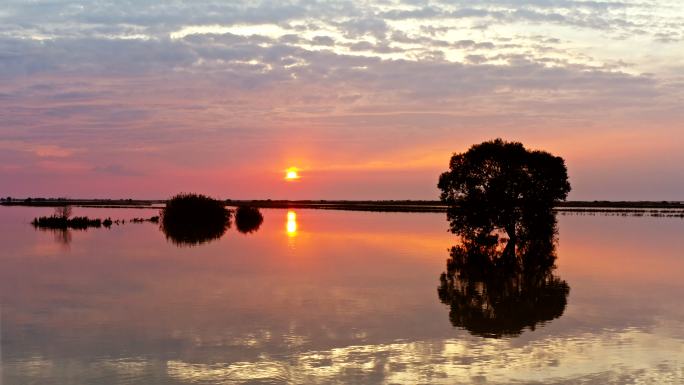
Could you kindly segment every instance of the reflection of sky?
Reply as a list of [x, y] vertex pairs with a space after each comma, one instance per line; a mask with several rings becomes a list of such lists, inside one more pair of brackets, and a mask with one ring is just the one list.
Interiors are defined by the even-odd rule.
[[[583, 381], [596, 384], [641, 381], [645, 383], [677, 383], [684, 358], [681, 300], [681, 219], [560, 216], [559, 276], [571, 285], [567, 309], [561, 317], [513, 339], [482, 339], [450, 326], [447, 307], [438, 302], [436, 287], [454, 237], [447, 233], [444, 217], [436, 214], [387, 214], [331, 211], [297, 210], [297, 220], [306, 223], [306, 231], [298, 234], [296, 248], [288, 248], [287, 210], [265, 210], [262, 228], [249, 236], [239, 236], [232, 228], [223, 239], [198, 248], [176, 248], [151, 224], [138, 224], [74, 233], [70, 249], [61, 248], [48, 233], [36, 232], [26, 223], [42, 209], [1, 208], [0, 239], [6, 248], [0, 258], [0, 301], [3, 310], [2, 341], [4, 383], [63, 383], [65, 378], [83, 379], [74, 383], [174, 383], [239, 383], [247, 378], [305, 383], [416, 383], [472, 383], [486, 379], [489, 383]], [[648, 262], [648, 269], [634, 269], [631, 264]], [[130, 213], [112, 210], [111, 217], [124, 217]]]
[[[294, 0], [286, 2], [164, 1], [65, 0], [43, 1], [3, 0], [0, 11], [0, 181], [9, 195], [100, 196], [164, 198], [189, 188], [229, 198], [394, 199], [435, 199], [436, 174], [446, 168], [450, 153], [498, 135], [567, 157], [574, 188], [572, 199], [681, 199], [684, 145], [681, 133], [683, 117], [684, 7], [679, 0], [567, 1], [503, 0], [410, 2], [406, 1], [328, 1]], [[281, 171], [294, 165], [303, 171], [299, 184], [284, 184]]]
[[[512, 380], [527, 382], [534, 381], [545, 382], [582, 379], [588, 383], [630, 383], [637, 382], [666, 384], [684, 380], [680, 365], [684, 352], [679, 342], [672, 340], [663, 342], [663, 337], [628, 329], [627, 330], [574, 336], [570, 338], [547, 338], [522, 347], [514, 347], [506, 341], [488, 340], [467, 341], [451, 339], [436, 341], [401, 342], [385, 344], [351, 346], [327, 351], [306, 352], [287, 361], [266, 360], [250, 363], [243, 362], [232, 364], [193, 364], [175, 361], [169, 363], [169, 376], [184, 381], [236, 381], [252, 379], [287, 379], [297, 383], [321, 383], [341, 380], [352, 381], [375, 376], [384, 383], [420, 383], [469, 384], [478, 379], [486, 379], [487, 383], [508, 383]], [[636, 353], [631, 349], [625, 349], [625, 346], [657, 346], [643, 349]], [[571, 360], [575, 365], [561, 365]]]

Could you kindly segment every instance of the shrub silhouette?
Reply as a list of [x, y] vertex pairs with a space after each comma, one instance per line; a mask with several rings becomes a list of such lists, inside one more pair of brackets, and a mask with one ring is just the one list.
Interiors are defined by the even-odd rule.
[[178, 194], [167, 201], [165, 207], [161, 213], [161, 228], [167, 238], [177, 245], [196, 245], [220, 238], [230, 225], [230, 211], [226, 209], [223, 202], [203, 195], [195, 194]]
[[263, 221], [263, 216], [260, 212], [258, 208], [249, 206], [240, 206], [236, 209], [235, 216], [235, 222], [237, 230], [242, 233], [249, 233], [257, 231], [261, 225]]
[[102, 219], [91, 219], [87, 217], [76, 217], [70, 218], [54, 215], [49, 217], [42, 217], [34, 218], [31, 224], [37, 228], [60, 229], [76, 229], [83, 230], [93, 226], [98, 228], [102, 226]]

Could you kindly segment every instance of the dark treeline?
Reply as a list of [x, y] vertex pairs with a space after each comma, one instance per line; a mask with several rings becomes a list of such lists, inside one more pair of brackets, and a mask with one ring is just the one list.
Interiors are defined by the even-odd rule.
[[[269, 200], [229, 200], [225, 200], [225, 205], [233, 207], [248, 206], [262, 208], [346, 210], [357, 211], [400, 212], [432, 212], [439, 213], [447, 211], [447, 205], [440, 201], [428, 200]], [[51, 207], [67, 205], [83, 207], [116, 208], [133, 208], [148, 209], [165, 204], [167, 200], [141, 200], [123, 199], [119, 200], [103, 199], [30, 198], [22, 199], [8, 197], [0, 199], [0, 205], [11, 206], [38, 206]], [[586, 212], [609, 212], [616, 209], [631, 209], [635, 210], [664, 209], [682, 210], [684, 215], [684, 203], [677, 201], [567, 201], [555, 203], [554, 210], [560, 212], [582, 210]]]
[[566, 201], [556, 203], [556, 208], [677, 208], [684, 209], [684, 202], [680, 201]]
[[605, 216], [640, 217], [648, 216], [649, 217], [674, 218], [684, 218], [684, 209], [650, 209], [646, 208], [640, 209], [626, 209], [614, 208], [608, 209], [576, 208], [578, 209], [571, 208], [567, 208], [569, 209], [557, 210], [561, 215], [585, 215], [594, 216], [598, 215]]
[[0, 205], [11, 206], [40, 206], [51, 207], [68, 205], [72, 206], [93, 207], [120, 207], [143, 208], [158, 204], [163, 204], [165, 200], [144, 200], [122, 199], [81, 199], [59, 198], [21, 198], [5, 197], [0, 199]]
[[356, 211], [397, 212], [445, 212], [446, 206], [437, 201], [421, 201], [399, 200], [375, 201], [328, 200], [299, 200], [295, 201], [285, 200], [227, 200], [228, 206], [250, 206], [260, 208], [308, 209], [343, 210]]

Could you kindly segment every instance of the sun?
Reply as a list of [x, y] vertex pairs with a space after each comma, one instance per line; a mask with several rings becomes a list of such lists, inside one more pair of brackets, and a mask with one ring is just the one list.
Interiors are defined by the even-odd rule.
[[298, 169], [295, 167], [291, 167], [286, 170], [285, 180], [289, 181], [293, 181], [299, 179], [300, 177], [298, 173]]

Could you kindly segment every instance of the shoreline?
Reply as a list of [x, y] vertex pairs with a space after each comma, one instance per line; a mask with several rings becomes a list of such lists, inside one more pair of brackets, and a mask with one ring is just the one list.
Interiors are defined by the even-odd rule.
[[[311, 209], [334, 210], [392, 212], [429, 212], [438, 213], [446, 211], [447, 206], [439, 201], [400, 200], [376, 201], [334, 200], [226, 200], [226, 206], [235, 207], [243, 205], [261, 208], [290, 209]], [[626, 213], [633, 212], [647, 212], [654, 211], [666, 213], [678, 213], [684, 210], [684, 202], [676, 201], [567, 201], [558, 203], [554, 209], [559, 212], [573, 212], [577, 213], [592, 212]], [[125, 208], [148, 209], [163, 208], [166, 200], [131, 200], [87, 199], [32, 199], [30, 200], [23, 200], [1, 201], [0, 205], [8, 206], [53, 207], [68, 205], [80, 207], [99, 208]]]

